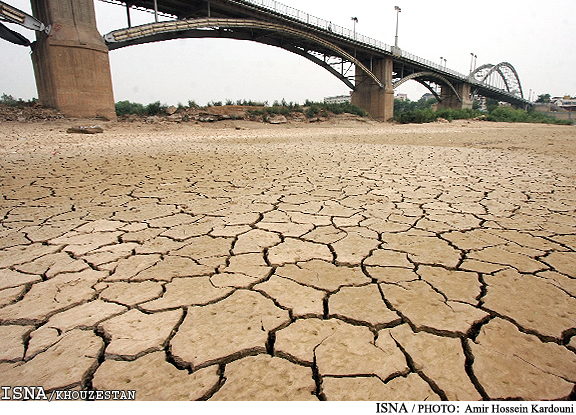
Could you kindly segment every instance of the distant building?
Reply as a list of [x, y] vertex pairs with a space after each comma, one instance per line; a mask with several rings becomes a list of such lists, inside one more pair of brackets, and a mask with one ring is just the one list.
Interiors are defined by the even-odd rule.
[[568, 95], [561, 98], [559, 97], [555, 97], [551, 99], [551, 103], [567, 111], [576, 111], [576, 98], [572, 98]]
[[407, 94], [403, 93], [398, 93], [397, 95], [396, 93], [395, 99], [399, 100], [400, 101], [407, 101], [408, 99], [408, 98]]
[[340, 96], [326, 97], [324, 99], [324, 103], [328, 104], [332, 104], [349, 103], [351, 102], [351, 96], [349, 95], [338, 95]]

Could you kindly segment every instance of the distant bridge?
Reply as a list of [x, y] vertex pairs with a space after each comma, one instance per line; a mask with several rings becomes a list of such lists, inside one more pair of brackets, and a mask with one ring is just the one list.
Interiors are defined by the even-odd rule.
[[[519, 76], [511, 64], [505, 62], [495, 65], [482, 65], [470, 74], [465, 75], [342, 27], [272, 0], [101, 0], [126, 7], [128, 27], [111, 32], [103, 36], [104, 42], [96, 49], [100, 51], [102, 45], [111, 50], [128, 46], [179, 38], [224, 38], [246, 40], [279, 47], [302, 56], [319, 65], [346, 84], [352, 91], [352, 102], [367, 110], [374, 117], [385, 120], [393, 116], [394, 89], [412, 79], [425, 86], [437, 97], [441, 107], [464, 108], [472, 106], [471, 96], [481, 95], [524, 107], [532, 104], [524, 98]], [[130, 10], [135, 8], [152, 11], [156, 16], [155, 22], [131, 28]], [[56, 3], [69, 2], [76, 9], [86, 9], [91, 0], [43, 0], [55, 9], [62, 10]], [[55, 20], [44, 24], [51, 24], [55, 31], [67, 25]], [[38, 11], [35, 15], [40, 21], [49, 16]], [[77, 16], [72, 16], [75, 29], [79, 28]], [[159, 16], [168, 17], [168, 21], [157, 21]], [[36, 3], [41, 0], [32, 0], [33, 8]], [[54, 43], [49, 37], [47, 43]]]
[[[172, 17], [173, 21], [154, 23], [114, 31], [103, 36], [110, 50], [132, 45], [178, 38], [190, 38], [205, 37], [249, 40], [279, 47], [302, 56], [323, 67], [341, 80], [354, 91], [358, 82], [356, 74], [351, 73], [352, 64], [357, 67], [379, 87], [384, 88], [382, 81], [374, 74], [369, 63], [390, 55], [394, 59], [392, 84], [394, 88], [409, 80], [415, 80], [426, 87], [442, 102], [442, 98], [432, 84], [446, 86], [456, 95], [456, 100], [462, 102], [466, 97], [459, 96], [454, 85], [464, 82], [470, 84], [473, 93], [493, 98], [516, 105], [529, 105], [529, 101], [524, 99], [518, 75], [510, 64], [484, 65], [468, 76], [434, 63], [309, 14], [274, 1], [266, 0], [237, 0], [233, 1], [203, 0], [189, 1], [184, 6], [180, 0], [141, 0], [133, 2], [117, 0], [103, 0], [127, 6], [127, 14], [132, 7], [150, 10]], [[487, 76], [481, 71], [485, 68], [497, 68]], [[502, 79], [496, 79], [493, 74], [497, 75]], [[509, 67], [511, 71], [501, 70]]]

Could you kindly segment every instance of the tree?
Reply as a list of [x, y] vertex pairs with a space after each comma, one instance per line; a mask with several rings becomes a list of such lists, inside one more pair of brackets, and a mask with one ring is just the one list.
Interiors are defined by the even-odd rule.
[[549, 103], [551, 98], [551, 95], [549, 94], [541, 94], [540, 96], [539, 94], [537, 101], [536, 99], [536, 103]]
[[499, 107], [499, 102], [495, 99], [491, 98], [487, 98], [486, 101], [486, 108], [488, 112], [488, 113], [492, 113], [495, 109]]
[[431, 106], [437, 103], [437, 99], [435, 98], [426, 98], [426, 94], [417, 101], [416, 108], [419, 109], [425, 109], [433, 107]]

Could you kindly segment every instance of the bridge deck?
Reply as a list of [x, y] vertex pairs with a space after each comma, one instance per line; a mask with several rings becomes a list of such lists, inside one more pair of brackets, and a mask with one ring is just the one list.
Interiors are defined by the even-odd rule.
[[[310, 32], [328, 41], [351, 54], [361, 62], [369, 62], [373, 59], [388, 56], [394, 56], [394, 70], [396, 80], [418, 72], [430, 72], [440, 75], [451, 82], [472, 84], [472, 90], [481, 95], [519, 105], [528, 105], [532, 103], [520, 96], [490, 85], [441, 65], [386, 44], [307, 13], [272, 0], [156, 0], [156, 8], [159, 13], [180, 20], [207, 18], [244, 19], [253, 19], [287, 26]], [[137, 0], [128, 3], [133, 7], [149, 10], [155, 10], [155, 0]], [[292, 38], [288, 39], [294, 47], [303, 50], [313, 47], [300, 39]], [[326, 56], [340, 56], [332, 50], [315, 44], [312, 49]], [[126, 5], [126, 0], [103, 0]], [[262, 43], [274, 44], [274, 42], [267, 41]]]

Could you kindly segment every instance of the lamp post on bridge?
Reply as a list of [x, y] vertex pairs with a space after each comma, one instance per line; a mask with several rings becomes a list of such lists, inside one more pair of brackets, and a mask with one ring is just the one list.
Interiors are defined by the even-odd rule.
[[400, 11], [401, 13], [401, 9], [399, 6], [395, 6], [395, 10], [397, 11], [397, 19], [396, 28], [395, 43], [395, 47], [397, 50], [398, 46], [398, 31], [399, 15]]
[[473, 54], [475, 53], [470, 53], [471, 55], [470, 73], [471, 76], [472, 72], [472, 71], [476, 69], [476, 61], [477, 55]]
[[475, 63], [475, 60], [477, 57], [478, 56], [473, 53], [469, 53], [471, 54], [470, 74], [471, 76], [473, 69], [474, 71], [476, 67]]
[[354, 40], [356, 40], [356, 23], [358, 23], [358, 18], [356, 17], [352, 17], [351, 19], [353, 22], [353, 32]]

